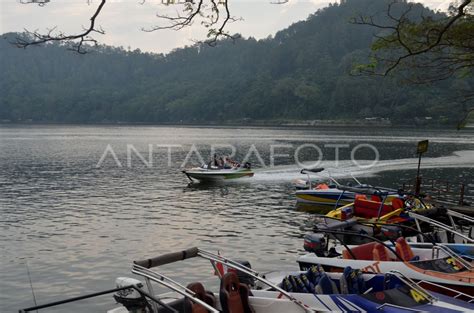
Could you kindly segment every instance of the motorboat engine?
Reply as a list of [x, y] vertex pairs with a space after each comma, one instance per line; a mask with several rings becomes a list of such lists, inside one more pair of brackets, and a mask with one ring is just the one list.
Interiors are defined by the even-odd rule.
[[[118, 291], [114, 294], [114, 299], [119, 303], [123, 305], [129, 312], [138, 313], [143, 313], [148, 312], [147, 308], [151, 307], [148, 302], [143, 295], [133, 288], [129, 288]], [[143, 284], [139, 280], [132, 278], [122, 277], [118, 277], [115, 282], [116, 284], [116, 288], [119, 288], [129, 286], [134, 286], [140, 289], [143, 289]]]
[[304, 236], [304, 249], [309, 252], [313, 252], [318, 256], [324, 256], [327, 249], [327, 242], [326, 237], [324, 234], [318, 233], [309, 233]]
[[[251, 287], [254, 287], [256, 282], [255, 283], [255, 279], [251, 276], [247, 274], [237, 270], [231, 269], [228, 270], [230, 271], [234, 271], [237, 275], [239, 279], [240, 283], [242, 283], [247, 285]], [[251, 269], [251, 265], [249, 261], [245, 260], [233, 260], [233, 261], [242, 265], [250, 269]]]
[[387, 238], [392, 240], [396, 240], [398, 238], [402, 236], [402, 229], [399, 227], [391, 225], [383, 225], [381, 228], [381, 233]]

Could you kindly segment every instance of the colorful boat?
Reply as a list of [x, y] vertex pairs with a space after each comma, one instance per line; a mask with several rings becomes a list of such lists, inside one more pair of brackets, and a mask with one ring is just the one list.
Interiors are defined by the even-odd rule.
[[[320, 206], [332, 206], [337, 207], [353, 203], [359, 193], [366, 193], [366, 191], [382, 193], [384, 192], [388, 194], [387, 200], [397, 196], [398, 191], [382, 187], [376, 187], [367, 184], [363, 184], [352, 175], [356, 185], [352, 186], [343, 185], [331, 177], [327, 177], [332, 183], [316, 182], [310, 178], [310, 173], [318, 173], [324, 170], [324, 168], [317, 168], [315, 169], [305, 169], [301, 170], [301, 174], [308, 174], [308, 180], [297, 180], [293, 182], [297, 190], [296, 193], [297, 205], [302, 204]], [[380, 197], [374, 196], [374, 200], [380, 201]]]
[[341, 205], [346, 205], [354, 201], [355, 195], [354, 193], [343, 193], [343, 191], [332, 185], [320, 184], [313, 189], [303, 190], [296, 190], [296, 198], [298, 203], [318, 205], [322, 205], [333, 206], [337, 204]]
[[[467, 310], [471, 311], [474, 304], [454, 299], [440, 294], [427, 291], [408, 278], [395, 271], [390, 271], [384, 274], [366, 274], [347, 266], [341, 273], [327, 273], [318, 265], [314, 265], [308, 270], [289, 274], [284, 272], [266, 273], [265, 278], [272, 282], [280, 282], [279, 286], [310, 307], [316, 307], [324, 305], [332, 312], [378, 312], [382, 311], [397, 312], [449, 312], [452, 310], [463, 312]], [[251, 291], [256, 295], [262, 295], [265, 291]], [[466, 299], [471, 299], [466, 294]]]
[[[320, 265], [311, 266], [306, 272], [273, 272], [260, 274], [239, 262], [233, 261], [220, 255], [196, 248], [191, 248], [186, 250], [134, 262], [131, 272], [144, 278], [145, 282], [132, 278], [121, 277], [116, 280], [116, 288], [109, 290], [20, 310], [26, 312], [42, 308], [46, 308], [114, 292], [114, 300], [123, 306], [107, 311], [110, 313], [147, 312], [159, 313], [164, 312], [195, 313], [306, 313], [329, 312], [465, 312], [474, 310], [474, 304], [440, 294], [429, 292], [404, 275], [396, 271], [388, 271], [384, 274], [366, 274], [346, 266], [340, 273], [326, 273]], [[200, 281], [184, 285], [152, 269], [164, 265], [197, 257], [210, 261], [220, 280], [220, 286], [217, 293], [209, 292]], [[167, 289], [166, 293], [155, 295], [152, 284], [155, 283]]]
[[[437, 291], [442, 287], [451, 289], [450, 296], [457, 292], [474, 296], [474, 271], [471, 262], [464, 259], [452, 251], [440, 245], [435, 245], [431, 249], [421, 248], [412, 248], [403, 237], [397, 238], [395, 249], [380, 241], [373, 238], [373, 242], [354, 246], [345, 245], [341, 251], [333, 250], [331, 256], [325, 257], [319, 257], [313, 253], [302, 256], [297, 260], [302, 270], [306, 270], [315, 264], [319, 264], [328, 271], [343, 271], [346, 266], [366, 272], [375, 273], [385, 273], [392, 270], [396, 270], [408, 277], [419, 282], [429, 289]], [[342, 233], [337, 231], [328, 231], [335, 234]]]

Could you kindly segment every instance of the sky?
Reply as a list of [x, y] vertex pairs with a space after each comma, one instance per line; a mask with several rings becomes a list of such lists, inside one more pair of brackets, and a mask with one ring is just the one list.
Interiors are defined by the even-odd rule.
[[[96, 23], [106, 31], [105, 35], [94, 35], [100, 43], [151, 52], [160, 53], [168, 53], [174, 49], [190, 45], [195, 41], [205, 39], [206, 31], [199, 22], [190, 27], [180, 31], [168, 30], [162, 30], [149, 33], [141, 30], [161, 23], [155, 14], [172, 14], [182, 9], [182, 5], [165, 5], [159, 0], [147, 0], [142, 4], [142, 0], [108, 0]], [[26, 0], [0, 0], [0, 33], [23, 31], [25, 29], [43, 31], [54, 27], [66, 33], [72, 34], [80, 32], [83, 26], [88, 25], [90, 18], [100, 1], [92, 0], [87, 4], [88, 0], [52, 0], [44, 6], [19, 3]], [[291, 0], [284, 4], [271, 4], [276, 0], [229, 0], [229, 5], [232, 15], [243, 19], [229, 25], [227, 29], [231, 33], [239, 33], [246, 37], [252, 37], [259, 39], [268, 37], [298, 21], [306, 19], [309, 15], [335, 1], [319, 0]], [[418, 0], [433, 9], [445, 9], [451, 0]]]

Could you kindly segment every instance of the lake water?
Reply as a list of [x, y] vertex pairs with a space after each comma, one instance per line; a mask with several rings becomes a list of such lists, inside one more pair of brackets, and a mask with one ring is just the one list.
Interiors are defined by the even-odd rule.
[[[37, 302], [42, 303], [90, 292], [113, 288], [116, 276], [130, 276], [131, 261], [194, 246], [249, 260], [255, 269], [263, 271], [279, 268], [294, 269], [296, 257], [303, 252], [301, 238], [312, 214], [295, 210], [295, 199], [291, 179], [300, 178], [298, 161], [327, 168], [333, 177], [345, 182], [351, 173], [364, 182], [395, 187], [414, 177], [418, 160], [415, 153], [417, 140], [430, 139], [430, 147], [423, 160], [423, 175], [468, 183], [468, 197], [474, 192], [474, 131], [371, 128], [362, 129], [348, 128], [295, 129], [279, 128], [127, 127], [63, 126], [0, 126], [0, 312], [14, 312], [34, 304], [27, 271], [28, 266]], [[230, 154], [232, 145], [237, 150], [235, 159], [242, 160], [247, 155], [256, 169], [255, 177], [212, 186], [190, 185], [180, 169], [189, 154], [187, 166], [209, 161], [212, 146]], [[165, 272], [182, 281], [213, 279], [211, 268], [204, 262], [189, 261], [165, 267]], [[60, 311], [88, 312], [104, 310], [115, 306], [110, 295], [96, 300], [61, 307]], [[334, 161], [336, 155], [335, 146], [339, 147], [338, 162]], [[351, 162], [351, 150], [355, 160]]]

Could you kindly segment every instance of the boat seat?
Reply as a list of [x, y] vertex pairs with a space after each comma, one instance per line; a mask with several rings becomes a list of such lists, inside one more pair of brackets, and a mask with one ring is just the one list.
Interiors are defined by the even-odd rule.
[[318, 184], [315, 189], [320, 190], [324, 190], [329, 189], [329, 186], [327, 184], [321, 183], [323, 184]]
[[[194, 292], [196, 296], [199, 300], [201, 300], [212, 307], [215, 307], [216, 303], [216, 300], [213, 294], [205, 290], [204, 286], [200, 283], [199, 282], [195, 282], [188, 285], [187, 288]], [[206, 308], [201, 305], [197, 303], [193, 303], [192, 308], [192, 312], [195, 313], [207, 313], [208, 311]]]
[[318, 283], [315, 287], [315, 292], [318, 294], [337, 294], [340, 292], [339, 291], [335, 283], [329, 278], [327, 274], [323, 273]]
[[221, 280], [220, 291], [220, 295], [219, 295], [223, 313], [254, 313], [254, 311], [249, 304], [249, 289], [245, 284], [241, 284], [236, 273], [232, 272], [228, 272], [223, 276]]
[[[180, 313], [204, 313], [208, 311], [193, 311], [193, 304], [191, 300], [187, 298], [180, 298], [182, 299], [175, 300], [169, 303], [167, 303], [167, 305], [175, 310]], [[157, 313], [169, 313], [170, 311], [168, 308], [160, 306], [157, 311]]]
[[404, 207], [404, 201], [402, 199], [398, 198], [394, 198], [393, 200], [392, 198], [391, 204], [394, 210], [396, 210]]
[[376, 195], [372, 195], [371, 198], [371, 200], [377, 202], [381, 202], [382, 200], [382, 198]]
[[[380, 207], [381, 203], [379, 202], [364, 199], [356, 198], [354, 202], [354, 215], [359, 217], [366, 218], [372, 218], [377, 217]], [[394, 210], [392, 206], [387, 204], [383, 204], [382, 209], [380, 213], [380, 216], [386, 215]]]
[[344, 270], [339, 282], [341, 294], [361, 294], [366, 291], [365, 281], [362, 276], [361, 270], [354, 270], [348, 265]]
[[387, 248], [383, 245], [379, 243], [376, 243], [373, 248], [373, 252], [372, 250], [373, 256], [373, 260], [378, 261], [389, 261], [391, 260], [388, 253]]
[[413, 252], [411, 248], [406, 241], [404, 237], [399, 237], [396, 241], [396, 250], [397, 254], [401, 257], [403, 261], [411, 261], [415, 257]]
[[355, 257], [352, 256], [349, 251], [345, 249], [342, 251], [343, 259], [347, 259], [366, 260], [373, 260], [373, 249], [376, 243], [377, 242], [371, 242], [369, 243], [363, 244], [353, 248], [351, 248], [351, 250]]

